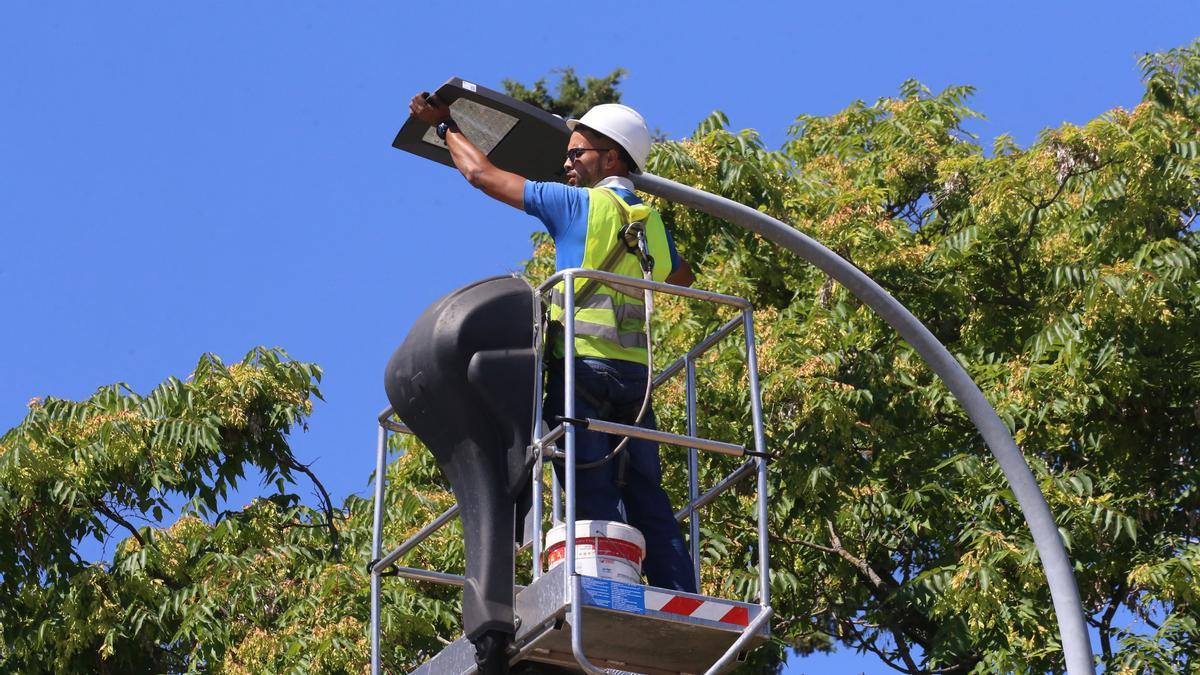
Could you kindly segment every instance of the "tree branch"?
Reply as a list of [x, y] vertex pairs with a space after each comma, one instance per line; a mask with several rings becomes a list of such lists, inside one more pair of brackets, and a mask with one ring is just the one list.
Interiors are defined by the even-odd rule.
[[301, 472], [308, 476], [318, 491], [321, 499], [321, 507], [326, 517], [326, 522], [331, 541], [331, 548], [334, 559], [340, 560], [340, 545], [339, 534], [334, 522], [334, 512], [329, 494], [315, 474], [308, 466], [300, 463], [289, 454], [284, 458], [288, 467]]
[[1156, 631], [1160, 630], [1160, 624], [1152, 620], [1149, 615], [1144, 606], [1135, 602], [1130, 605], [1143, 621], [1149, 626]]
[[830, 520], [825, 520], [830, 535], [833, 552], [856, 568], [862, 576], [869, 580], [876, 589], [886, 589], [891, 590], [895, 587], [894, 582], [889, 586], [878, 573], [874, 571], [866, 561], [856, 557], [844, 548]]
[[1018, 295], [1023, 299], [1026, 289], [1026, 285], [1022, 265], [1024, 254], [1035, 233], [1036, 226], [1040, 221], [1041, 212], [1056, 202], [1061, 196], [1069, 182], [1073, 179], [1098, 171], [1108, 165], [1108, 162], [1101, 162], [1083, 171], [1070, 171], [1059, 180], [1056, 191], [1049, 197], [1036, 202], [1030, 198], [1018, 193], [1018, 197], [1028, 204], [1033, 210], [1028, 226], [1019, 243], [1009, 247], [1014, 258], [1013, 262], [1018, 284]]
[[1112, 653], [1110, 638], [1111, 622], [1126, 593], [1127, 585], [1125, 579], [1121, 579], [1115, 586], [1107, 609], [1103, 615], [1098, 626], [1104, 661], [1107, 664], [1111, 663]]
[[[888, 620], [886, 627], [894, 633], [902, 632], [906, 638], [919, 645], [925, 650], [929, 649], [932, 636], [937, 633], [937, 625], [919, 611], [903, 602], [895, 602], [902, 589], [892, 577], [885, 577], [876, 572], [867, 561], [854, 555], [844, 547], [831, 521], [826, 518], [825, 523], [830, 535], [831, 547], [838, 556], [855, 567], [861, 576], [870, 583], [872, 594], [880, 602], [880, 610]], [[979, 662], [979, 657], [970, 653], [962, 655], [958, 664], [945, 667], [937, 672], [967, 672]]]
[[126, 528], [138, 542], [141, 546], [145, 546], [146, 542], [134, 526], [130, 522], [108, 506], [102, 500], [96, 500], [92, 503], [97, 510], [111, 520]]
[[793, 543], [802, 545], [811, 549], [826, 553], [836, 554], [838, 550], [827, 547], [802, 539], [789, 539], [785, 538], [784, 540], [788, 543]]
[[834, 614], [834, 618], [839, 624], [851, 631], [857, 643], [856, 647], [861, 648], [874, 654], [890, 668], [907, 675], [916, 675], [922, 671], [918, 669], [909, 669], [896, 663], [890, 656], [875, 644], [874, 638], [868, 639], [854, 624], [852, 620], [845, 619]]

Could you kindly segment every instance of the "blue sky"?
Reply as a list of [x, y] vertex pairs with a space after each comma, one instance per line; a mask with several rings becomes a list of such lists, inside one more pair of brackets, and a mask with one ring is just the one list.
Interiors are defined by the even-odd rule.
[[[416, 315], [434, 298], [471, 280], [519, 268], [537, 222], [474, 192], [454, 171], [389, 148], [411, 95], [457, 75], [498, 89], [504, 77], [530, 82], [562, 66], [601, 76], [617, 66], [628, 69], [624, 99], [671, 137], [684, 136], [714, 108], [728, 113], [734, 128], [754, 127], [775, 147], [796, 115], [833, 113], [853, 101], [893, 94], [904, 79], [917, 78], [936, 90], [955, 83], [978, 87], [972, 106], [989, 118], [970, 127], [987, 147], [1000, 132], [1028, 145], [1044, 127], [1084, 122], [1117, 105], [1131, 107], [1140, 97], [1136, 55], [1186, 44], [1198, 34], [1200, 10], [1194, 2], [953, 2], [865, 3], [669, 2], [626, 5], [356, 2], [11, 2], [0, 7], [0, 110], [0, 289], [5, 329], [0, 334], [0, 430], [19, 423], [32, 396], [86, 397], [98, 386], [121, 380], [144, 392], [169, 375], [185, 376], [206, 350], [233, 361], [255, 345], [279, 346], [326, 369], [326, 398], [294, 445], [302, 461], [310, 461], [336, 499], [368, 492], [377, 414], [384, 406], [382, 367]], [[837, 657], [798, 661], [789, 672], [891, 672], [876, 662]]]

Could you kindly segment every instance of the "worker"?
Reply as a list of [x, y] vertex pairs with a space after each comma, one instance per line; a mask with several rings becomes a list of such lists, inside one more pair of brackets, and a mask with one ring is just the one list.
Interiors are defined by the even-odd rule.
[[[635, 110], [620, 104], [599, 104], [579, 119], [566, 122], [571, 131], [563, 167], [568, 184], [532, 181], [498, 168], [457, 128], [446, 102], [422, 92], [410, 101], [410, 114], [436, 128], [437, 136], [445, 141], [453, 162], [470, 184], [492, 197], [540, 219], [556, 244], [556, 268], [601, 268], [629, 276], [643, 277], [641, 263], [651, 259], [654, 279], [688, 287], [695, 280], [691, 269], [679, 255], [659, 215], [636, 197], [630, 175], [644, 170], [652, 141], [645, 120]], [[643, 403], [649, 373], [641, 291], [625, 287], [628, 293], [593, 281], [588, 291], [585, 279], [577, 280], [575, 360], [575, 417], [631, 422]], [[579, 519], [626, 522], [642, 532], [647, 543], [643, 569], [650, 585], [697, 593], [693, 563], [662, 484], [658, 443], [630, 438], [622, 457], [577, 472], [576, 514]], [[550, 356], [544, 415], [548, 421], [563, 414], [563, 348], [561, 335], [546, 346]], [[576, 458], [580, 466], [601, 460], [614, 449], [619, 437], [583, 430], [576, 434]], [[645, 223], [648, 256], [612, 255], [621, 226], [635, 218]], [[561, 316], [561, 295], [551, 298], [551, 319]], [[648, 409], [639, 425], [656, 429], [653, 411]]]

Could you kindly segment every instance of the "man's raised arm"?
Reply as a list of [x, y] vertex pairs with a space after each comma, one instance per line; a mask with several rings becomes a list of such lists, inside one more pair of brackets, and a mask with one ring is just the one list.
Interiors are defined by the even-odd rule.
[[460, 132], [451, 119], [449, 106], [435, 96], [423, 92], [415, 95], [410, 103], [410, 113], [419, 119], [433, 126], [443, 123], [449, 124], [444, 137], [453, 162], [470, 184], [496, 199], [515, 208], [524, 210], [524, 177], [498, 168]]

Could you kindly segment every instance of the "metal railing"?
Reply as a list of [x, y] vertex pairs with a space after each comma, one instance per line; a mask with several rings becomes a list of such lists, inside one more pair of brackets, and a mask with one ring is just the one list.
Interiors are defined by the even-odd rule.
[[[575, 458], [576, 431], [581, 425], [594, 432], [636, 437], [687, 449], [689, 504], [675, 513], [676, 522], [689, 521], [691, 553], [697, 589], [700, 585], [700, 533], [698, 511], [752, 473], [757, 475], [757, 519], [760, 613], [707, 673], [718, 673], [730, 663], [754, 634], [763, 628], [772, 612], [769, 602], [769, 561], [767, 523], [767, 458], [751, 304], [743, 298], [575, 267], [555, 273], [534, 291], [534, 326], [542, 322], [544, 295], [561, 282], [563, 287], [564, 399], [563, 422], [532, 441], [537, 456], [532, 470], [533, 490], [533, 530], [530, 542], [519, 550], [532, 546], [532, 575], [535, 580], [543, 575], [543, 496], [546, 459], [559, 458], [565, 461], [565, 486], [559, 483], [558, 472], [552, 471], [551, 518], [553, 525], [565, 523], [566, 597], [570, 599], [572, 655], [585, 671], [598, 674], [608, 672], [590, 662], [583, 652], [583, 623], [580, 576], [576, 571]], [[687, 417], [686, 434], [676, 434], [596, 419], [578, 420], [574, 416], [575, 282], [577, 278], [594, 279], [735, 308], [739, 313], [655, 375], [650, 386], [655, 390], [682, 371], [685, 376]], [[753, 432], [753, 451], [741, 445], [697, 437], [697, 399], [696, 360], [740, 327], [744, 332]], [[371, 575], [371, 675], [380, 675], [380, 633], [382, 577], [386, 575], [463, 586], [464, 576], [396, 565], [403, 556], [458, 515], [459, 507], [456, 503], [387, 554], [383, 554], [383, 506], [386, 483], [386, 459], [388, 432], [412, 433], [406, 426], [393, 420], [390, 406], [379, 414]], [[751, 457], [701, 495], [699, 483], [699, 450], [726, 455]], [[543, 363], [539, 357], [534, 374], [533, 429], [541, 432]], [[541, 355], [544, 330], [535, 331], [535, 351]], [[563, 452], [556, 452], [556, 441], [563, 439]]]

